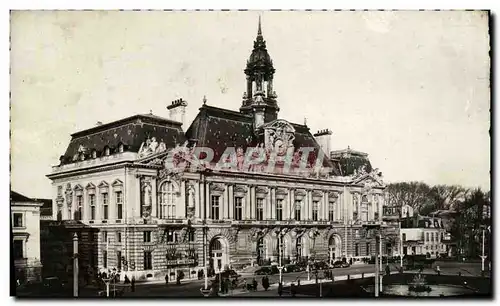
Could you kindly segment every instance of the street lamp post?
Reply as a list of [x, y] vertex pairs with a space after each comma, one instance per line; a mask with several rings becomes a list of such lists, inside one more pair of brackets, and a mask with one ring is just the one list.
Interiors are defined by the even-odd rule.
[[383, 255], [382, 238], [380, 234], [379, 239], [379, 249], [380, 259], [379, 257], [380, 262], [379, 266], [380, 276], [380, 292], [382, 292], [383, 284], [382, 286], [383, 278], [383, 262], [382, 264], [383, 259]]
[[73, 293], [74, 297], [78, 297], [78, 284], [79, 274], [78, 267], [79, 269], [78, 262], [78, 236], [76, 232], [75, 231], [73, 238], [73, 277], [74, 275], [73, 284]]
[[375, 223], [364, 224], [363, 227], [364, 227], [368, 230], [374, 230], [376, 231], [376, 235], [375, 252], [376, 250], [375, 259], [375, 297], [379, 297], [380, 284], [379, 286], [380, 280], [380, 273], [379, 268], [380, 268], [378, 260], [379, 260], [379, 249], [381, 237], [380, 236], [380, 230], [382, 226], [383, 225], [379, 222], [373, 222]]
[[282, 236], [280, 232], [279, 235], [279, 255], [278, 253], [279, 259], [279, 264], [278, 268], [279, 272], [279, 284], [282, 284], [283, 273], [282, 256]]
[[103, 277], [102, 279], [106, 286], [106, 296], [109, 297], [110, 295], [110, 282], [116, 278], [117, 272], [116, 268], [112, 268], [114, 269], [108, 269], [107, 274], [106, 272], [106, 277]]

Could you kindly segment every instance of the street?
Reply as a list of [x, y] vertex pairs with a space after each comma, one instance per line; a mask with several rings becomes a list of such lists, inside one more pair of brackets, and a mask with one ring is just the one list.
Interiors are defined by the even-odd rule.
[[[137, 284], [135, 292], [131, 292], [129, 287], [127, 287], [124, 297], [130, 296], [137, 297], [143, 296], [154, 297], [201, 297], [200, 289], [204, 284], [204, 280], [195, 280], [193, 281], [186, 281], [179, 285], [172, 283], [165, 285], [165, 283], [149, 283]], [[337, 268], [332, 270], [334, 276], [339, 276], [351, 274], [374, 273], [375, 271], [374, 265], [356, 265], [348, 268]], [[292, 282], [296, 283], [299, 280], [303, 282], [308, 280], [307, 272], [295, 272], [291, 273], [283, 273], [283, 282], [286, 283]], [[242, 275], [242, 279], [246, 279], [247, 283], [253, 282], [254, 277], [258, 284], [259, 289], [262, 290], [262, 275], [258, 275], [254, 276], [250, 275]], [[279, 274], [268, 276], [271, 284], [277, 284], [279, 280]], [[271, 293], [269, 292], [251, 292], [249, 293], [245, 293], [244, 296], [253, 295], [251, 296], [268, 295]], [[397, 267], [395, 264], [391, 264], [391, 270], [396, 271]], [[314, 273], [310, 272], [310, 277], [311, 281], [315, 279]], [[318, 277], [322, 278], [323, 274], [320, 271]], [[271, 287], [271, 290], [276, 290], [276, 287]]]

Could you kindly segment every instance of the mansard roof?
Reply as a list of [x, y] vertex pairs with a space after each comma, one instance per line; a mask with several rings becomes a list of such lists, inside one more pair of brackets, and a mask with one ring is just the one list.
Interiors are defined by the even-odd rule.
[[114, 150], [118, 151], [118, 146], [123, 143], [124, 151], [138, 152], [142, 143], [148, 138], [155, 137], [159, 143], [162, 139], [165, 143], [167, 148], [173, 148], [176, 144], [185, 142], [184, 134], [181, 127], [181, 123], [163, 118], [152, 114], [140, 114], [98, 126], [72, 134], [72, 138], [67, 148], [65, 153], [61, 158], [61, 164], [68, 164], [77, 161], [80, 154], [84, 154], [86, 158], [91, 157], [92, 151], [96, 151], [97, 157], [102, 156], [106, 147], [110, 148], [112, 154]]
[[373, 168], [368, 157], [368, 154], [363, 152], [352, 150], [349, 146], [347, 149], [339, 150], [334, 151], [330, 152], [330, 158], [338, 161], [342, 172], [342, 175], [346, 176], [350, 176], [360, 171], [363, 167], [366, 172], [371, 172]]
[[[197, 147], [208, 147], [214, 150], [214, 162], [217, 162], [224, 152], [228, 147], [240, 147], [245, 150], [250, 147], [255, 147], [264, 141], [263, 137], [254, 135], [253, 120], [252, 116], [243, 114], [238, 112], [206, 105], [200, 107], [200, 111], [187, 131], [185, 136], [189, 140], [197, 140]], [[315, 147], [314, 154], [310, 154], [309, 162], [315, 161], [315, 154], [318, 154], [320, 147], [316, 140], [310, 132], [307, 126], [298, 124], [290, 123], [295, 130], [295, 137], [293, 144], [296, 150], [302, 147]], [[332, 168], [336, 176], [340, 174], [338, 165], [327, 158], [324, 158], [324, 166]]]

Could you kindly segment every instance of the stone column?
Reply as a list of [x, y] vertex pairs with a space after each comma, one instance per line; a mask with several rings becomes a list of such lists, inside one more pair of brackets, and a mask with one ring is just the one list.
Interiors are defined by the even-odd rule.
[[186, 216], [186, 182], [187, 181], [183, 180], [181, 182], [180, 198], [178, 201], [176, 206], [178, 206], [177, 211], [177, 218], [182, 218], [183, 220]]
[[233, 187], [235, 185], [230, 184], [229, 186], [228, 184], [228, 194], [229, 200], [228, 198], [229, 206], [228, 204], [229, 219], [234, 219], [234, 209], [235, 211], [234, 204], [234, 192]]
[[255, 190], [255, 186], [250, 186], [250, 191], [249, 189], [250, 197], [250, 213], [251, 219], [255, 220], [256, 218], [256, 201]]
[[202, 203], [203, 187], [201, 183], [202, 182], [197, 182], [197, 184], [195, 184], [195, 217], [201, 219], [202, 217]]
[[[152, 197], [151, 210], [152, 208], [151, 215], [153, 217], [158, 217], [158, 203], [159, 205], [157, 190], [157, 182], [156, 178], [152, 178], [151, 183]], [[117, 201], [113, 201], [115, 202], [113, 206], [115, 207], [115, 208], [111, 209], [113, 212], [114, 216], [116, 216], [116, 202]]]
[[274, 188], [268, 188], [268, 192], [266, 197], [267, 199], [267, 206], [268, 206], [270, 211], [269, 214], [269, 219], [275, 220], [276, 218], [276, 199], [274, 194], [275, 190]]
[[251, 219], [251, 209], [250, 194], [251, 188], [249, 185], [248, 187], [245, 198], [244, 204], [244, 214], [243, 219]]
[[226, 209], [227, 201], [226, 196], [227, 194], [226, 189], [227, 191], [227, 187], [224, 183], [224, 190], [220, 196], [219, 211], [219, 219], [221, 220], [226, 219], [227, 207]]
[[329, 214], [329, 195], [328, 191], [325, 191], [324, 194], [324, 211], [323, 218], [324, 220], [328, 220]]
[[312, 190], [308, 190], [307, 194], [308, 200], [308, 220], [312, 220], [313, 201], [312, 196]]
[[204, 202], [205, 211], [204, 218], [207, 219], [208, 219], [211, 217], [210, 210], [210, 201], [211, 203], [210, 194], [210, 185], [208, 182], [205, 188], [206, 200], [205, 204]]

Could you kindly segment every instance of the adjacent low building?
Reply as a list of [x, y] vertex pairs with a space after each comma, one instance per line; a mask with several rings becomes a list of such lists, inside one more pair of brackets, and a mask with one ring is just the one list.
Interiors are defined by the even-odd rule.
[[10, 191], [11, 220], [11, 226], [12, 244], [11, 248], [13, 265], [15, 270], [14, 277], [22, 283], [26, 281], [39, 281], [41, 277], [41, 272], [42, 266], [40, 258], [40, 209], [43, 205], [42, 202], [32, 199], [14, 191]]
[[447, 256], [449, 251], [446, 242], [448, 238], [447, 232], [440, 217], [431, 217], [414, 214], [412, 208], [408, 206], [402, 206], [403, 216], [401, 219], [401, 228], [400, 233], [403, 246], [403, 255], [425, 255], [429, 258], [436, 258], [442, 256]]

